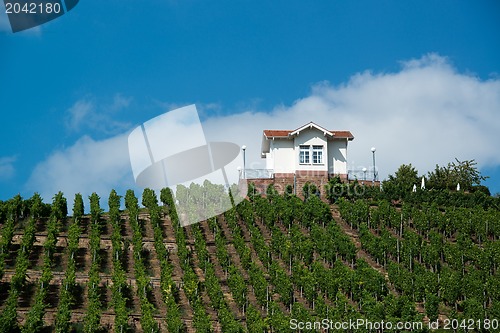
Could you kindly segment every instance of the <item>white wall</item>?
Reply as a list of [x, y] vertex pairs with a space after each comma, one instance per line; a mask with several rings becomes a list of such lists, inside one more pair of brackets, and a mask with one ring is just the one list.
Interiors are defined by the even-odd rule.
[[328, 169], [329, 173], [338, 174], [347, 174], [347, 140], [330, 140], [328, 147], [328, 157], [329, 155], [328, 164]]
[[[297, 137], [296, 135], [293, 140], [289, 139], [270, 139], [270, 152], [266, 154], [266, 169], [274, 169], [274, 173], [293, 173], [298, 170], [319, 171], [327, 171], [331, 174], [347, 174], [347, 140], [342, 139], [336, 140], [328, 140], [324, 133], [314, 128], [302, 130]], [[323, 154], [323, 164], [299, 164], [299, 157], [300, 145], [320, 145], [324, 147]], [[309, 156], [312, 163], [312, 149]]]
[[274, 169], [274, 173], [291, 173], [295, 172], [294, 151], [293, 141], [288, 139], [276, 139], [270, 141], [270, 155], [272, 155], [273, 167], [267, 167], [270, 169]]
[[[323, 133], [315, 128], [308, 128], [310, 129], [305, 129], [299, 133], [299, 135], [295, 137], [294, 142], [295, 151], [294, 158], [294, 163], [296, 170], [305, 170], [324, 171], [328, 171], [328, 157], [327, 140]], [[299, 157], [300, 145], [320, 145], [324, 147], [323, 152], [323, 164], [299, 164]], [[312, 149], [310, 155], [310, 160], [312, 163]]]
[[266, 169], [274, 169], [274, 160], [272, 152], [272, 149], [269, 153], [265, 153], [266, 165]]

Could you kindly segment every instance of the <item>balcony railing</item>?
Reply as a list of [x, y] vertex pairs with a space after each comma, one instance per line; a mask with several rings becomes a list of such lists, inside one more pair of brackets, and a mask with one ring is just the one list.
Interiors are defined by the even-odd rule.
[[350, 169], [349, 168], [347, 178], [348, 176], [348, 180], [353, 180], [357, 179], [359, 181], [378, 181], [378, 170], [375, 170], [375, 176], [373, 168], [368, 169], [364, 172], [362, 168], [353, 168], [355, 169]]
[[[361, 168], [356, 168], [354, 169], [349, 169], [347, 176], [348, 180], [354, 180], [356, 179], [360, 181], [374, 181], [372, 180], [378, 181], [378, 170], [375, 171], [375, 180], [374, 175], [373, 168], [369, 169], [365, 171]], [[241, 171], [240, 177], [244, 179], [274, 179], [274, 169], [246, 169]]]
[[242, 178], [251, 179], [270, 179], [274, 178], [274, 170], [272, 169], [246, 169], [241, 171], [242, 173]]

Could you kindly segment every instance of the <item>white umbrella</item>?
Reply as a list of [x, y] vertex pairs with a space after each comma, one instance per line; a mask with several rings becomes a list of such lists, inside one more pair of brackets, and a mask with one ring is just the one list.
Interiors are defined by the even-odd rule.
[[414, 183], [412, 192], [416, 192], [416, 187], [417, 189], [416, 184], [415, 185]]
[[422, 190], [425, 189], [425, 179], [426, 178], [422, 177], [421, 188]]
[[457, 183], [457, 187], [456, 190], [459, 191], [460, 191], [460, 185], [461, 184]]

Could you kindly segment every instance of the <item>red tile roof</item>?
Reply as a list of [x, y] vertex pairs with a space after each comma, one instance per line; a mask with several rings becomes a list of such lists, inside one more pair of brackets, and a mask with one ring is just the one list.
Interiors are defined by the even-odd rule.
[[[283, 138], [287, 137], [291, 133], [295, 131], [293, 130], [264, 130], [263, 133], [266, 137], [283, 137]], [[346, 138], [352, 140], [354, 137], [350, 131], [330, 131], [334, 136], [336, 138]]]
[[287, 135], [293, 131], [291, 130], [264, 130], [264, 135], [268, 137], [286, 137], [289, 136]]
[[335, 137], [340, 138], [347, 138], [352, 139], [354, 138], [353, 134], [349, 131], [331, 131], [334, 135]]

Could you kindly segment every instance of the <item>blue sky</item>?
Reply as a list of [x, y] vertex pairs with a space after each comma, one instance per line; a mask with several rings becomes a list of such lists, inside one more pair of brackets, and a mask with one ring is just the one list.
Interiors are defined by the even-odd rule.
[[331, 129], [349, 129], [357, 136], [350, 147], [350, 165], [357, 167], [371, 163], [370, 147], [376, 144], [381, 176], [393, 173], [401, 163], [413, 163], [422, 174], [453, 159], [476, 159], [483, 173], [491, 177], [486, 183], [494, 192], [500, 192], [500, 150], [497, 136], [500, 129], [500, 3], [496, 1], [271, 1], [121, 0], [94, 1], [86, 0], [65, 15], [40, 27], [14, 34], [10, 30], [3, 6], [0, 21], [0, 105], [3, 128], [0, 137], [0, 201], [19, 193], [30, 197], [35, 190], [49, 199], [60, 188], [70, 197], [76, 191], [86, 193], [96, 190], [106, 197], [111, 188], [125, 189], [134, 186], [124, 139], [135, 126], [176, 107], [196, 103], [211, 137], [248, 145], [249, 160], [258, 167], [261, 131], [266, 128], [296, 128], [311, 120]]

